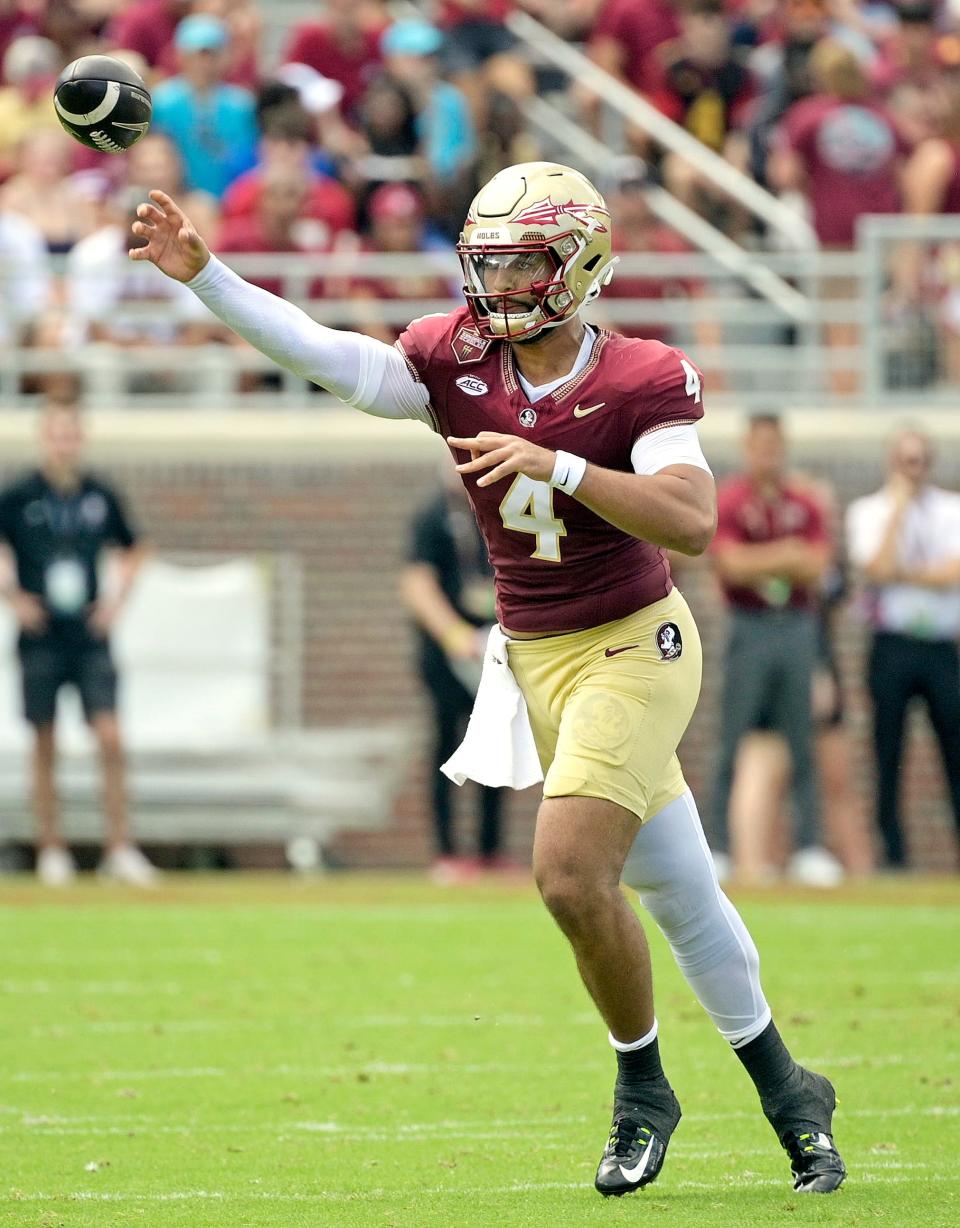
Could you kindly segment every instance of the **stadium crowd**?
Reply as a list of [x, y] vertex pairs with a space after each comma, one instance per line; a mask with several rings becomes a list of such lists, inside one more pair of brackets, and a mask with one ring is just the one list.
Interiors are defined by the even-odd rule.
[[[0, 0], [0, 266], [6, 286], [0, 338], [62, 349], [84, 341], [193, 343], [229, 337], [181, 295], [148, 283], [125, 260], [123, 235], [133, 202], [151, 185], [178, 196], [216, 249], [224, 253], [441, 252], [451, 248], [474, 190], [499, 168], [546, 153], [522, 121], [521, 103], [535, 93], [559, 93], [581, 123], [600, 132], [604, 121], [597, 97], [530, 58], [503, 22], [513, 7], [526, 10], [759, 182], [807, 211], [825, 248], [849, 248], [862, 211], [934, 213], [960, 210], [960, 8], [949, 0], [517, 0], [438, 0], [417, 17], [392, 18], [382, 0], [333, 0], [303, 7], [303, 20], [284, 32], [278, 55], [265, 52], [266, 9], [248, 0]], [[151, 133], [123, 159], [87, 150], [62, 133], [51, 103], [52, 85], [66, 62], [94, 51], [119, 55], [144, 76], [154, 96]], [[611, 194], [617, 242], [622, 250], [683, 252], [685, 241], [648, 215], [641, 190], [647, 174], [742, 243], [763, 243], [749, 217], [675, 153], [663, 155], [637, 130], [626, 131], [621, 152], [636, 156], [601, 185]], [[427, 264], [423, 278], [348, 276], [311, 284], [311, 295], [367, 301], [370, 318], [353, 315], [348, 323], [382, 337], [394, 331], [375, 309], [377, 300], [448, 298], [458, 287]], [[169, 293], [171, 310], [163, 321], [112, 329], [101, 303], [153, 297]], [[625, 278], [614, 294], [652, 298], [698, 293], [696, 284]], [[925, 292], [918, 262], [904, 261], [896, 292], [909, 303]], [[63, 276], [50, 273], [43, 252], [67, 254]], [[87, 289], [92, 276], [100, 287], [101, 309], [93, 314]]]

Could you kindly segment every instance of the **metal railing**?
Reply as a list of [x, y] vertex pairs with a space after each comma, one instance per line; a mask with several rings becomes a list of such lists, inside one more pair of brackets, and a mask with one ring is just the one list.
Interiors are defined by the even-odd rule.
[[[846, 253], [742, 253], [734, 265], [722, 253], [624, 253], [611, 286], [587, 312], [588, 320], [634, 335], [652, 336], [687, 349], [706, 373], [712, 405], [818, 408], [841, 404], [898, 405], [952, 401], [960, 390], [960, 218], [877, 218], [863, 220], [858, 248]], [[30, 406], [44, 378], [60, 371], [78, 374], [88, 403], [104, 408], [180, 405], [194, 409], [278, 405], [297, 410], [332, 399], [245, 345], [218, 343], [185, 347], [157, 339], [169, 336], [177, 311], [168, 301], [120, 303], [109, 320], [140, 334], [137, 343], [119, 346], [102, 343], [42, 349], [23, 345], [0, 349], [0, 407]], [[451, 310], [463, 301], [454, 292], [460, 273], [454, 254], [237, 255], [227, 259], [244, 276], [275, 281], [281, 294], [327, 325], [392, 336], [420, 315]], [[906, 306], [889, 290], [896, 252], [905, 242], [924, 253], [923, 297]], [[758, 294], [757, 278], [767, 273], [788, 287], [803, 280], [811, 292], [808, 321], [798, 321], [788, 304]], [[390, 297], [350, 298], [349, 286], [367, 276], [376, 286], [395, 279]], [[451, 292], [444, 297], [408, 298], [410, 279], [422, 286], [425, 273]], [[948, 274], [931, 280], [930, 266]]]

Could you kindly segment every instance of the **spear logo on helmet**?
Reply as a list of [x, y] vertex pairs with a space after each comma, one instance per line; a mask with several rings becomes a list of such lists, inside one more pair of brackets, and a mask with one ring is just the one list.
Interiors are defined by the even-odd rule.
[[606, 234], [607, 228], [596, 214], [600, 213], [609, 214], [593, 205], [578, 203], [571, 200], [564, 204], [555, 204], [548, 197], [532, 205], [511, 219], [513, 225], [525, 224], [530, 225], [558, 225], [561, 213], [574, 218], [593, 230]]

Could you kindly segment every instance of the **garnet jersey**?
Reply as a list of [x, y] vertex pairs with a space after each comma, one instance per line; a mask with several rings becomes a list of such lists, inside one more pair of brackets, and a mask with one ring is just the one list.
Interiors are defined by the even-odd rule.
[[[639, 437], [662, 426], [694, 423], [702, 417], [701, 375], [683, 354], [656, 341], [633, 339], [598, 331], [587, 367], [542, 399], [531, 403], [520, 384], [509, 344], [483, 341], [474, 330], [467, 308], [445, 315], [424, 317], [412, 323], [396, 342], [414, 375], [429, 391], [431, 411], [439, 434], [469, 437], [485, 430], [525, 437], [546, 448], [574, 453], [601, 467], [632, 473], [631, 450]], [[673, 586], [663, 549], [624, 533], [563, 492], [519, 473], [487, 487], [477, 487], [478, 473], [464, 478], [496, 575], [498, 619], [506, 630], [530, 633], [574, 631], [621, 618], [665, 596]], [[460, 463], [470, 456], [454, 451]]]

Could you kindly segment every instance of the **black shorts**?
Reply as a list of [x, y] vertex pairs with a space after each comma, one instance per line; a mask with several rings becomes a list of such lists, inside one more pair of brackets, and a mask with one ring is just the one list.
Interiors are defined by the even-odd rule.
[[97, 713], [114, 711], [116, 707], [117, 675], [108, 644], [96, 641], [73, 642], [45, 640], [37, 643], [21, 642], [19, 651], [22, 673], [24, 714], [28, 722], [37, 726], [51, 724], [55, 718], [57, 693], [62, 685], [73, 685], [78, 690], [85, 715], [88, 721]]

